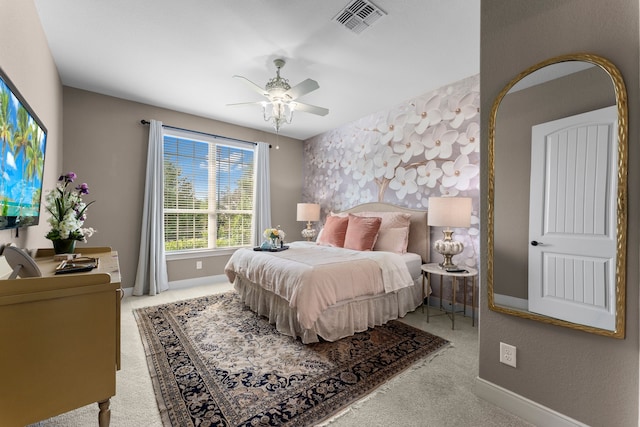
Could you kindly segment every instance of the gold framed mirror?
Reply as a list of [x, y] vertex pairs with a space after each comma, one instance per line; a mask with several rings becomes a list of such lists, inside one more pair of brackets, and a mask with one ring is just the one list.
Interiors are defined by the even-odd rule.
[[489, 308], [493, 311], [616, 338], [625, 338], [625, 318], [627, 199], [627, 98], [625, 85], [619, 70], [608, 60], [597, 55], [578, 53], [551, 58], [525, 70], [507, 84], [494, 101], [489, 121], [487, 211], [487, 283]]

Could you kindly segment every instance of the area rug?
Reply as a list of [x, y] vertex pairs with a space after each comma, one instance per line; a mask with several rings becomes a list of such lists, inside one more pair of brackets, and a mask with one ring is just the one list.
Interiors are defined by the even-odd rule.
[[435, 354], [438, 350], [448, 345], [448, 341], [398, 321], [391, 321], [386, 324], [335, 342], [323, 342], [305, 345], [299, 340], [278, 333], [273, 325], [244, 306], [237, 293], [233, 291], [169, 304], [138, 309], [134, 312], [143, 340], [148, 364], [164, 426], [311, 426], [325, 420], [372, 391], [419, 360]]

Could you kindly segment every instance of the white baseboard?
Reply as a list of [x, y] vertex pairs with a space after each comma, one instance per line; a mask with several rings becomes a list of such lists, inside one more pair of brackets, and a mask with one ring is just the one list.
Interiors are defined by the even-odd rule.
[[[228, 279], [226, 275], [222, 274], [220, 275], [200, 277], [198, 278], [180, 280], [168, 282], [169, 290], [174, 289], [181, 289], [198, 286], [210, 284], [221, 283], [228, 283]], [[123, 289], [125, 297], [129, 297], [133, 295], [133, 287]]]
[[515, 393], [483, 379], [476, 377], [474, 385], [474, 393], [479, 397], [496, 405], [534, 425], [561, 427], [588, 427], [587, 425]]
[[169, 289], [182, 289], [191, 287], [204, 285], [216, 283], [228, 283], [228, 279], [226, 275], [222, 274], [220, 275], [210, 276], [206, 276], [197, 278], [187, 279], [175, 281], [171, 281], [168, 283]]

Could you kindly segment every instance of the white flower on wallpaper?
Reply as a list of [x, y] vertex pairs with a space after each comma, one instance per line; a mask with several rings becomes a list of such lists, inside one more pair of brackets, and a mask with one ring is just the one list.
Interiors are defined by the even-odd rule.
[[374, 175], [373, 160], [369, 159], [361, 158], [356, 162], [356, 166], [353, 175], [353, 177], [358, 183], [361, 188], [374, 179]]
[[413, 194], [417, 192], [418, 186], [416, 181], [417, 175], [416, 169], [406, 169], [402, 167], [398, 167], [396, 170], [396, 174], [389, 184], [389, 188], [395, 191], [398, 199], [404, 199], [407, 194]]
[[440, 123], [427, 132], [423, 138], [424, 144], [426, 148], [425, 157], [428, 161], [435, 158], [440, 158], [445, 159], [450, 158], [453, 152], [453, 146], [457, 141], [459, 135], [457, 131], [448, 129], [444, 123]]
[[477, 94], [471, 92], [466, 94], [462, 95], [460, 99], [454, 96], [449, 97], [447, 101], [448, 109], [443, 110], [443, 120], [448, 122], [450, 127], [456, 129], [465, 121], [474, 118], [478, 112], [478, 107], [474, 104], [477, 100]]
[[[428, 197], [441, 195], [471, 197], [473, 201], [474, 217], [471, 228], [456, 230], [455, 236], [465, 244], [465, 250], [457, 262], [472, 266], [477, 265], [479, 244], [479, 154], [480, 150], [479, 101], [479, 76], [476, 75], [425, 94], [313, 138], [305, 142], [304, 188], [303, 201], [321, 203], [324, 214], [376, 200], [416, 209], [428, 209]], [[438, 239], [441, 230], [433, 230], [433, 238]]]
[[460, 133], [457, 141], [460, 146], [460, 153], [467, 155], [473, 152], [480, 153], [479, 139], [480, 141], [480, 128], [478, 122], [470, 122], [465, 132]]
[[434, 188], [439, 181], [443, 174], [443, 171], [437, 165], [436, 161], [432, 160], [423, 165], [417, 166], [417, 176], [418, 174], [417, 183], [420, 186], [426, 186], [430, 188]]
[[408, 119], [409, 123], [415, 124], [414, 131], [420, 136], [428, 127], [439, 123], [442, 119], [442, 114], [439, 108], [441, 103], [441, 97], [439, 94], [435, 94], [428, 99], [420, 100], [416, 100], [414, 110], [410, 111]]
[[479, 165], [469, 163], [469, 157], [465, 155], [461, 155], [454, 161], [448, 161], [443, 163], [442, 168], [443, 174], [442, 181], [442, 185], [446, 187], [454, 187], [458, 190], [463, 191], [468, 189], [472, 179], [476, 177], [479, 173]]
[[374, 178], [382, 178], [391, 179], [394, 177], [396, 168], [400, 165], [402, 158], [398, 155], [394, 153], [391, 147], [385, 146], [382, 151], [379, 151], [375, 156], [373, 160], [375, 169], [374, 174]]
[[380, 141], [384, 144], [391, 142], [398, 142], [404, 139], [405, 124], [407, 123], [407, 112], [405, 106], [401, 106], [400, 108], [396, 109], [388, 114], [387, 117], [378, 122], [376, 128], [380, 135]]

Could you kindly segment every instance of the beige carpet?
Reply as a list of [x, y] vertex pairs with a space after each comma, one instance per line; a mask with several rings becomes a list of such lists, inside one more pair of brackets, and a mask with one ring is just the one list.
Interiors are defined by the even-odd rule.
[[[420, 309], [407, 315], [402, 321], [449, 340], [453, 344], [437, 357], [406, 371], [379, 388], [375, 393], [352, 405], [329, 422], [329, 427], [391, 426], [444, 427], [472, 426], [477, 427], [530, 427], [531, 425], [488, 402], [477, 397], [473, 392], [473, 386], [478, 370], [478, 329], [471, 326], [471, 319], [456, 317], [456, 329], [451, 331], [451, 321], [445, 316], [432, 317], [430, 323], [426, 323], [426, 315]], [[133, 313], [136, 308], [167, 303], [232, 290], [232, 284], [219, 282], [200, 286], [167, 291], [155, 296], [125, 297], [122, 304], [121, 336], [122, 340], [122, 368], [117, 374], [117, 394], [111, 400], [111, 427], [163, 427], [156, 401], [140, 335]], [[41, 427], [86, 427], [97, 426], [98, 404], [92, 404], [36, 424]]]
[[163, 422], [166, 427], [283, 425], [304, 427], [316, 425], [372, 391], [421, 359], [431, 356], [449, 344], [446, 340], [396, 320], [335, 342], [323, 342], [305, 345], [300, 340], [280, 334], [269, 322], [246, 307], [234, 290], [230, 292], [135, 310], [135, 314], [143, 339], [147, 360]]

